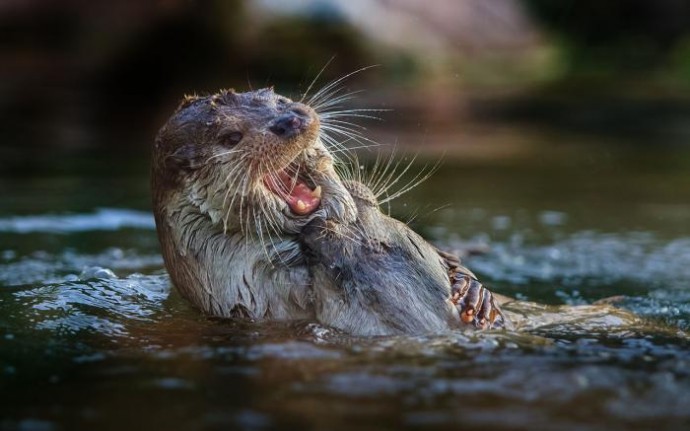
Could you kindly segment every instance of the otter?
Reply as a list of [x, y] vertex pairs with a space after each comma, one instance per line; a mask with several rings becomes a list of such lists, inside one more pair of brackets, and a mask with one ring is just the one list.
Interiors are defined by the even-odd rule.
[[[377, 214], [363, 186], [345, 185], [334, 169], [334, 158], [325, 146], [321, 129], [325, 120], [309, 105], [281, 96], [269, 88], [243, 93], [226, 90], [210, 96], [187, 96], [157, 135], [153, 148], [151, 178], [154, 216], [165, 265], [173, 284], [184, 298], [210, 316], [264, 320], [317, 320], [323, 324], [341, 328], [353, 334], [417, 333], [444, 329], [462, 320], [481, 328], [500, 324], [502, 316], [490, 293], [451, 256], [440, 253], [403, 225]], [[420, 254], [396, 255], [380, 263], [393, 265], [381, 273], [380, 282], [386, 285], [398, 273], [408, 275], [395, 283], [399, 298], [385, 302], [352, 302], [339, 311], [325, 292], [343, 287], [341, 275], [328, 270], [314, 271], [314, 261], [305, 257], [310, 253], [324, 263], [332, 258], [326, 253], [329, 246], [340, 240], [345, 247], [348, 237], [332, 238], [319, 246], [320, 231], [326, 232], [330, 226], [348, 227], [343, 232], [358, 228], [380, 234], [394, 245], [408, 239], [407, 248]], [[377, 248], [359, 248], [364, 259]], [[367, 237], [353, 232], [358, 243], [367, 241]], [[313, 220], [314, 224], [305, 233], [301, 233]], [[378, 220], [384, 220], [383, 225], [374, 227]]]
[[360, 335], [388, 335], [439, 332], [470, 325], [477, 328], [499, 328], [511, 325], [502, 312], [494, 295], [482, 286], [472, 272], [460, 264], [460, 259], [437, 249], [403, 223], [382, 213], [374, 193], [361, 182], [347, 181], [345, 184], [357, 207], [357, 219], [350, 224], [316, 217], [301, 231], [300, 238], [312, 275], [316, 318], [348, 333]]
[[355, 219], [356, 207], [334, 170], [332, 157], [321, 141], [319, 115], [309, 106], [276, 94], [272, 89], [241, 93], [229, 89], [207, 97], [188, 96], [158, 133], [153, 147], [151, 180], [154, 216], [165, 265], [173, 283], [184, 297], [207, 314], [214, 316], [280, 320], [312, 318], [309, 275], [295, 236], [311, 217], [318, 216], [347, 223]]

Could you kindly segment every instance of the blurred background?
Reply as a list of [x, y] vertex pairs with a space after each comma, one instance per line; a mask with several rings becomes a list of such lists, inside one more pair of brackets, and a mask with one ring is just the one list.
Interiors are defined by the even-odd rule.
[[349, 90], [365, 90], [354, 103], [359, 107], [392, 109], [382, 113], [383, 123], [364, 124], [376, 140], [413, 147], [415, 151], [443, 151], [474, 158], [512, 157], [534, 144], [534, 132], [542, 137], [560, 134], [551, 144], [585, 143], [594, 135], [599, 142], [663, 146], [684, 145], [690, 137], [690, 5], [682, 0], [579, 0], [550, 1], [546, 0], [439, 0], [432, 3], [410, 0], [193, 1], [185, 0], [127, 1], [123, 2], [63, 0], [3, 0], [0, 4], [0, 130], [2, 142], [0, 166], [4, 175], [73, 170], [78, 159], [109, 160], [120, 155], [118, 169], [146, 170], [149, 146], [156, 132], [184, 94], [213, 92], [231, 86], [240, 91], [275, 84], [276, 91], [297, 98], [332, 58], [315, 88], [364, 66], [379, 65], [345, 81]]

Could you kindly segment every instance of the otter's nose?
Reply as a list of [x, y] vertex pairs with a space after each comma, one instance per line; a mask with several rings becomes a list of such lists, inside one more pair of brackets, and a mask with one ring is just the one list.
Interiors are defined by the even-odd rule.
[[300, 109], [296, 109], [278, 118], [269, 128], [270, 131], [278, 136], [288, 138], [293, 136], [305, 129], [310, 124], [311, 120], [308, 114], [304, 111]]

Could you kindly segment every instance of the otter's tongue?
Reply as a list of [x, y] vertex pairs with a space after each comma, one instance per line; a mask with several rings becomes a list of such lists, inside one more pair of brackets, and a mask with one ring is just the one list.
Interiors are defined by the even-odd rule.
[[266, 178], [264, 182], [271, 191], [286, 201], [292, 212], [298, 215], [307, 215], [315, 211], [318, 207], [320, 203], [321, 193], [321, 187], [317, 186], [315, 190], [311, 190], [307, 184], [288, 175], [285, 171], [280, 171], [277, 176], [273, 175]]

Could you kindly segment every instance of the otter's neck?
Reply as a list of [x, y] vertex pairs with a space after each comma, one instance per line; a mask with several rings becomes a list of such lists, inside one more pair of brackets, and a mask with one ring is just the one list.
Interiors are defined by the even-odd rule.
[[280, 258], [286, 256], [299, 256], [299, 245], [291, 235], [280, 236], [274, 235], [269, 240], [270, 247], [266, 248], [258, 238], [248, 237], [241, 230], [224, 232], [222, 225], [208, 210], [189, 200], [190, 193], [172, 191], [169, 195], [155, 203], [156, 223], [167, 269], [173, 282], [182, 295], [208, 314], [223, 317], [244, 316], [256, 319], [299, 319], [311, 317], [309, 302], [309, 274], [304, 264], [297, 259]]

